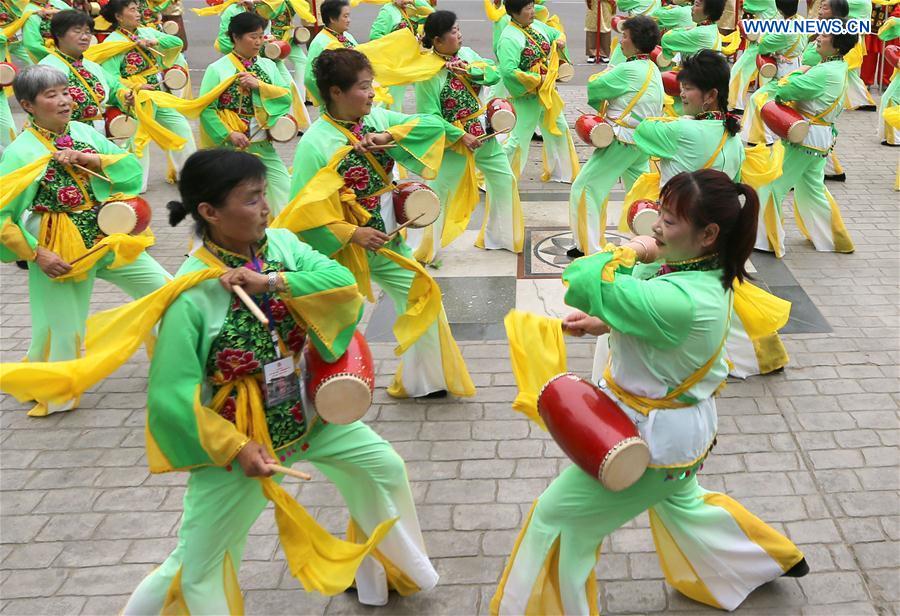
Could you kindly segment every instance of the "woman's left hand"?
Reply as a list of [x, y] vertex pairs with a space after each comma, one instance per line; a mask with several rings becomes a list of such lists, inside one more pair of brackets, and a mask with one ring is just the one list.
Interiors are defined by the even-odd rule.
[[605, 322], [598, 318], [577, 310], [563, 317], [563, 329], [565, 333], [576, 337], [580, 337], [586, 334], [597, 336], [610, 332], [610, 328]]
[[94, 170], [99, 170], [101, 166], [99, 154], [89, 153], [71, 149], [59, 150], [53, 154], [54, 159], [63, 164], [70, 165], [79, 165], [90, 168]]
[[257, 77], [249, 73], [241, 72], [238, 77], [238, 81], [240, 86], [246, 89], [251, 90], [258, 90], [260, 85]]
[[239, 267], [230, 270], [224, 274], [219, 279], [221, 284], [227, 291], [232, 292], [233, 285], [239, 285], [250, 295], [260, 294], [268, 291], [268, 279], [267, 275], [256, 272], [246, 267]]
[[359, 152], [366, 152], [384, 146], [391, 144], [393, 141], [393, 136], [387, 132], [380, 132], [378, 133], [369, 133], [363, 136], [358, 143], [354, 145], [354, 149]]

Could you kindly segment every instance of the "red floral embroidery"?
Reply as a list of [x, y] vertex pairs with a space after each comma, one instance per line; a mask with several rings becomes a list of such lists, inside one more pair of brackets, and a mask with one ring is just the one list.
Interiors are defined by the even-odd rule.
[[453, 77], [450, 81], [450, 86], [452, 90], [460, 91], [464, 89], [464, 85], [460, 79]]
[[54, 144], [55, 142], [56, 147], [65, 149], [68, 148], [72, 148], [74, 144], [73, 138], [69, 135], [61, 135], [55, 139]]
[[43, 180], [48, 183], [52, 183], [56, 178], [56, 168], [52, 166], [48, 166], [46, 171], [43, 177]]
[[75, 186], [64, 186], [57, 191], [57, 198], [60, 203], [69, 207], [75, 207], [81, 205], [84, 200], [83, 196], [80, 190]]
[[0, 21], [4, 24], [10, 23], [12, 21], [8, 13], [4, 12], [0, 13]]
[[550, 47], [549, 43], [545, 42], [541, 42], [541, 48], [544, 53], [548, 53], [550, 51]]
[[352, 166], [344, 174], [345, 185], [349, 188], [355, 190], [364, 190], [369, 186], [370, 180], [370, 176], [368, 170], [362, 166]]
[[220, 411], [220, 415], [225, 419], [229, 421], [234, 423], [236, 420], [236, 402], [234, 398], [230, 397], [227, 398]]
[[299, 353], [303, 347], [306, 339], [305, 334], [301, 328], [296, 325], [289, 333], [286, 342], [289, 349], [294, 353]]
[[301, 403], [298, 403], [291, 407], [289, 411], [292, 416], [296, 422], [302, 424], [305, 420]]
[[482, 126], [479, 122], [473, 122], [468, 128], [469, 133], [475, 136], [480, 136], [486, 134]]
[[125, 59], [126, 63], [132, 65], [136, 66], [142, 64], [143, 60], [142, 56], [136, 51], [130, 51], [126, 54]]
[[226, 92], [219, 96], [219, 102], [221, 106], [227, 107], [233, 102], [233, 97], [227, 92]]
[[277, 323], [282, 322], [287, 315], [288, 311], [284, 302], [280, 300], [271, 300], [269, 303], [269, 308], [272, 319]]
[[82, 88], [74, 86], [68, 87], [68, 92], [72, 99], [77, 103], [83, 103], [87, 100], [87, 96]]
[[457, 112], [456, 117], [459, 120], [461, 120], [472, 114], [470, 112], [464, 109], [462, 109]]
[[446, 98], [443, 102], [443, 107], [448, 110], [452, 110], [453, 109], [457, 106], [457, 102], [456, 99], [450, 98]]
[[523, 55], [530, 57], [532, 57], [535, 55], [533, 50], [529, 47], [525, 47], [523, 51]]
[[380, 196], [371, 196], [357, 200], [366, 210], [371, 212], [377, 210], [380, 205]]
[[91, 105], [87, 105], [83, 111], [83, 117], [89, 119], [99, 117], [100, 112], [97, 106]]
[[221, 371], [223, 378], [227, 381], [231, 381], [256, 371], [260, 368], [260, 363], [256, 360], [253, 352], [236, 349], [225, 349], [217, 354], [216, 361], [217, 368]]
[[93, 88], [96, 94], [97, 94], [101, 97], [105, 96], [105, 90], [99, 82], [94, 84]]

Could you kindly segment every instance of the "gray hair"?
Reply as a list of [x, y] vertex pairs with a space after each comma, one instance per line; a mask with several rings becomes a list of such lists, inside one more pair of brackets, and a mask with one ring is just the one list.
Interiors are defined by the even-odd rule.
[[13, 83], [14, 94], [17, 101], [33, 103], [40, 94], [49, 88], [63, 86], [68, 83], [68, 76], [58, 69], [47, 65], [38, 64], [28, 66], [19, 71]]

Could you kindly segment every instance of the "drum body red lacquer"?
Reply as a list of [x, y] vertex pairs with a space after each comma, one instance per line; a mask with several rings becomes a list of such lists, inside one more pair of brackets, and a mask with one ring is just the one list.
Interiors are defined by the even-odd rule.
[[765, 55], [759, 54], [756, 59], [756, 63], [759, 75], [763, 78], [770, 79], [776, 75], [777, 71], [777, 65], [775, 57], [770, 55]]
[[359, 331], [355, 331], [344, 355], [333, 363], [325, 362], [312, 343], [307, 342], [304, 351], [306, 374], [305, 384], [307, 396], [313, 403], [319, 416], [329, 423], [340, 424], [349, 424], [362, 418], [371, 406], [374, 389], [374, 365], [370, 350], [364, 337]]
[[576, 119], [575, 130], [577, 135], [586, 143], [598, 148], [604, 148], [610, 145], [615, 137], [613, 127], [598, 115], [585, 114]]
[[433, 223], [440, 214], [440, 202], [433, 190], [421, 182], [410, 181], [398, 184], [393, 193], [393, 204], [396, 221], [400, 226], [414, 219], [416, 221], [408, 225], [413, 228], [423, 228]]
[[586, 473], [598, 479], [605, 488], [612, 491], [621, 491], [632, 485], [642, 476], [650, 461], [650, 453], [646, 443], [640, 437], [634, 423], [615, 402], [593, 384], [571, 373], [565, 373], [556, 376], [545, 384], [538, 397], [538, 410], [550, 433], [563, 451]]
[[629, 208], [627, 218], [627, 222], [630, 229], [635, 235], [653, 235], [652, 227], [659, 217], [659, 203], [645, 199], [640, 199], [633, 202]]
[[291, 51], [291, 46], [289, 42], [278, 40], [266, 42], [263, 48], [263, 53], [266, 58], [273, 60], [283, 60], [287, 58]]
[[489, 101], [486, 106], [486, 123], [490, 130], [495, 133], [505, 133], [511, 131], [514, 127], [516, 123], [516, 116], [515, 111], [512, 105], [508, 100], [500, 98], [494, 98]]
[[678, 80], [678, 71], [666, 71], [661, 73], [662, 82], [665, 94], [675, 97], [676, 96], [680, 96], [681, 91], [680, 84]]
[[892, 67], [896, 68], [900, 67], [900, 46], [894, 45], [887, 45], [884, 50], [884, 55], [886, 60]]
[[672, 60], [663, 54], [661, 46], [657, 46], [650, 54], [650, 58], [658, 67], [662, 68], [666, 68], [672, 64]]
[[147, 229], [151, 221], [151, 208], [148, 202], [137, 196], [131, 198], [107, 202], [101, 205], [97, 217], [97, 222], [100, 229], [105, 235], [111, 235], [117, 233], [136, 235]]
[[107, 137], [119, 139], [130, 138], [136, 133], [137, 127], [137, 121], [117, 108], [109, 105], [104, 112], [104, 120]]
[[760, 114], [763, 121], [776, 135], [792, 143], [802, 143], [807, 135], [810, 127], [809, 121], [792, 108], [773, 100], [764, 104], [760, 110]]

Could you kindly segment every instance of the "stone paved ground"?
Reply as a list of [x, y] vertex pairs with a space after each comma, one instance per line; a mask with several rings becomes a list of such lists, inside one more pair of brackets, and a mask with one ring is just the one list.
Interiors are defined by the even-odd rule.
[[[833, 333], [785, 336], [792, 363], [783, 374], [730, 383], [720, 399], [720, 442], [701, 476], [704, 487], [729, 493], [802, 546], [813, 572], [801, 581], [782, 579], [757, 591], [739, 608], [744, 614], [900, 614], [898, 468], [898, 237], [897, 194], [892, 192], [897, 152], [877, 145], [874, 114], [844, 113], [838, 150], [850, 176], [846, 185], [830, 185], [858, 249], [854, 255], [817, 254], [801, 240], [789, 212], [788, 267], [832, 326]], [[22, 405], [4, 398], [0, 415], [0, 596], [0, 614], [115, 614], [122, 608], [129, 592], [174, 547], [185, 480], [184, 474], [148, 475], [143, 448], [146, 360], [142, 354], [83, 398], [79, 411], [38, 420], [26, 417]], [[515, 390], [503, 342], [468, 342], [461, 345], [479, 392], [472, 400], [423, 403], [391, 400], [383, 392], [396, 363], [389, 344], [375, 345], [379, 391], [367, 421], [405, 457], [429, 551], [442, 577], [437, 589], [409, 599], [392, 598], [386, 609], [361, 608], [352, 594], [328, 598], [304, 594], [286, 570], [270, 510], [254, 525], [240, 573], [248, 614], [484, 614], [507, 555], [531, 502], [568, 461], [550, 439], [510, 409]], [[644, 515], [607, 539], [597, 571], [604, 613], [712, 612], [674, 593], [663, 581]], [[24, 274], [4, 265], [0, 347], [5, 362], [19, 359], [27, 346], [30, 334]], [[347, 516], [337, 492], [319, 475], [304, 486], [287, 481], [302, 503], [335, 533], [344, 529]], [[183, 258], [185, 230], [165, 227], [162, 206], [174, 191], [165, 185], [149, 193], [157, 214], [155, 256], [173, 272]], [[592, 346], [570, 344], [572, 370], [590, 373]], [[118, 305], [123, 296], [101, 281], [95, 291], [94, 309]], [[569, 89], [566, 100], [583, 106], [583, 90]], [[523, 190], [540, 190], [531, 168]]]

